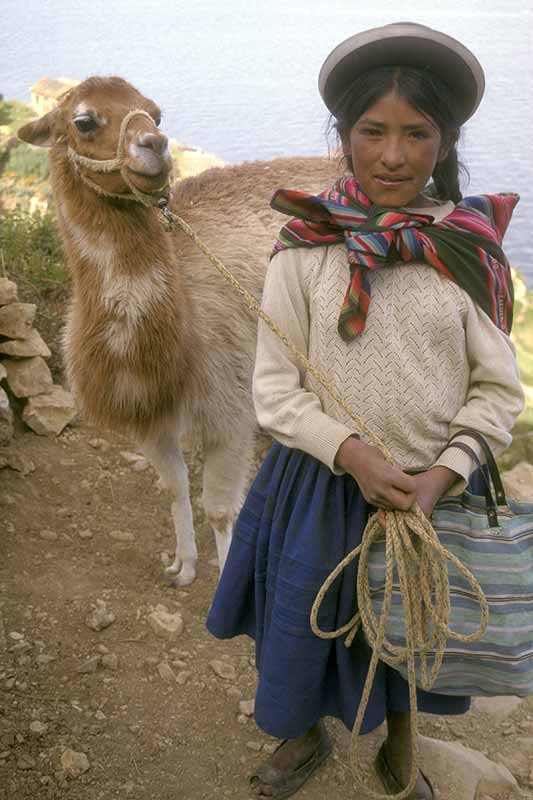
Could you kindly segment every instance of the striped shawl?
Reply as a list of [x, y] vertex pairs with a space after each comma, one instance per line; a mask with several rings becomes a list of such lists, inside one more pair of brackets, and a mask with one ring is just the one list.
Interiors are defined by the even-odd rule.
[[315, 247], [345, 242], [350, 272], [350, 279], [339, 317], [338, 330], [343, 339], [350, 340], [364, 329], [371, 297], [368, 271], [393, 264], [415, 262], [426, 263], [463, 288], [501, 330], [510, 334], [513, 311], [513, 290], [509, 264], [501, 247], [503, 237], [519, 197], [516, 193], [465, 197], [447, 217], [436, 223], [430, 214], [412, 213], [406, 208], [385, 209], [372, 204], [353, 177], [343, 177], [330, 188], [315, 196], [291, 190], [278, 190], [270, 201], [272, 208], [294, 217], [281, 230], [271, 256], [289, 247]]

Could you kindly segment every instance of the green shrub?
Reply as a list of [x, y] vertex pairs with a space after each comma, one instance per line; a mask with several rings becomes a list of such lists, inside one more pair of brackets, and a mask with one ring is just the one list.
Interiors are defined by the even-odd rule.
[[4, 168], [6, 172], [13, 172], [19, 176], [27, 178], [30, 177], [35, 178], [39, 181], [43, 181], [47, 180], [49, 175], [48, 156], [46, 152], [41, 149], [34, 148], [26, 144], [22, 143], [11, 149]]
[[45, 214], [32, 214], [19, 208], [4, 212], [0, 217], [0, 273], [5, 272], [16, 282], [22, 281], [30, 285], [40, 294], [63, 289], [68, 281], [61, 244], [53, 215], [49, 211]]
[[15, 133], [18, 128], [28, 121], [36, 116], [35, 112], [27, 104], [14, 100], [0, 100], [0, 126], [7, 126], [10, 133]]

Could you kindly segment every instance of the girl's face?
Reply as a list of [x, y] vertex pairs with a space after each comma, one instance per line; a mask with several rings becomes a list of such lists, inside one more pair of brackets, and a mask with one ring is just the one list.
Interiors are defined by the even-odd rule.
[[441, 133], [435, 122], [418, 111], [395, 92], [391, 91], [372, 106], [357, 120], [348, 137], [342, 139], [344, 154], [352, 157], [354, 173], [363, 191], [375, 205], [390, 207], [410, 206], [419, 207], [431, 204], [421, 194], [432, 174], [437, 163], [446, 157], [446, 149], [443, 145]]

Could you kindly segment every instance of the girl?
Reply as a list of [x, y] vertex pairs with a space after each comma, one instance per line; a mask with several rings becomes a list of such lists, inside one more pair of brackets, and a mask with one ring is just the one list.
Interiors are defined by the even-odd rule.
[[[499, 246], [518, 196], [500, 195], [461, 199], [456, 148], [461, 124], [473, 114], [483, 94], [484, 80], [480, 64], [462, 44], [441, 33], [413, 23], [399, 23], [360, 33], [340, 44], [325, 61], [318, 80], [322, 96], [333, 116], [350, 173], [316, 198], [282, 190], [273, 198], [273, 207], [297, 216], [282, 229], [267, 276], [262, 306], [344, 398], [348, 406], [388, 445], [398, 465], [392, 466], [355, 431], [350, 419], [302, 368], [265, 324], [260, 322], [253, 391], [258, 421], [276, 439], [252, 486], [239, 517], [227, 561], [208, 619], [208, 629], [221, 639], [245, 633], [255, 638], [259, 678], [255, 707], [256, 723], [269, 734], [285, 740], [251, 778], [254, 793], [260, 797], [286, 798], [297, 790], [332, 751], [322, 717], [333, 715], [352, 728], [369, 664], [369, 648], [359, 636], [348, 650], [342, 641], [316, 639], [310, 628], [309, 613], [319, 587], [343, 556], [359, 543], [369, 515], [377, 509], [409, 509], [416, 500], [428, 516], [442, 494], [462, 492], [475, 465], [466, 451], [446, 447], [451, 435], [465, 427], [481, 432], [497, 454], [510, 444], [512, 426], [524, 404], [510, 333], [513, 291], [507, 262]], [[407, 785], [410, 765], [409, 703], [406, 682], [381, 662], [366, 711], [363, 734], [387, 720], [387, 737], [374, 764], [387, 792], [396, 793]], [[336, 630], [354, 614], [355, 563], [337, 581], [321, 606], [320, 628]], [[461, 714], [469, 708], [469, 699], [418, 692], [420, 710], [437, 714]], [[431, 781], [420, 771], [411, 798], [433, 798]]]

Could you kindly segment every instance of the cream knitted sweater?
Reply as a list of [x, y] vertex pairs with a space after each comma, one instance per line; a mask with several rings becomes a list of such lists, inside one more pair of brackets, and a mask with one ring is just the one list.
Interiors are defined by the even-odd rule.
[[[399, 265], [370, 272], [371, 300], [365, 330], [348, 343], [337, 332], [339, 312], [350, 276], [344, 244], [327, 247], [289, 249], [281, 252], [269, 263], [262, 306], [294, 343], [335, 387], [350, 408], [384, 441], [402, 470], [421, 470], [442, 464], [461, 476], [450, 491], [461, 492], [474, 466], [469, 456], [457, 448], [445, 448], [452, 433], [464, 427], [474, 428], [485, 436], [497, 456], [511, 443], [510, 429], [523, 407], [523, 396], [512, 342], [471, 299], [465, 291], [426, 264]], [[348, 416], [295, 360], [287, 349], [265, 324], [260, 321], [253, 387], [255, 410], [260, 425], [282, 444], [308, 452], [338, 473], [334, 460], [340, 444], [357, 429]], [[453, 206], [448, 204], [430, 212], [438, 219], [448, 214]], [[464, 439], [476, 452], [480, 450], [472, 439]]]

